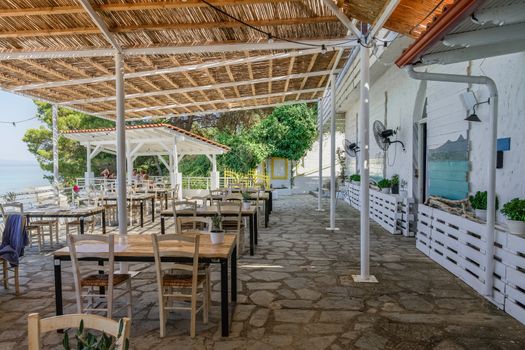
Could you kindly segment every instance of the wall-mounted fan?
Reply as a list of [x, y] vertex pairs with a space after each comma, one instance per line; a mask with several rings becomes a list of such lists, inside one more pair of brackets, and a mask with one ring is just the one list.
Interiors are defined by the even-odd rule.
[[386, 152], [391, 144], [396, 143], [401, 144], [403, 151], [405, 151], [405, 147], [403, 142], [396, 140], [393, 141], [389, 139], [396, 134], [396, 131], [392, 129], [386, 129], [385, 125], [381, 121], [377, 120], [373, 124], [373, 131], [376, 142], [381, 150]]
[[355, 157], [357, 156], [357, 152], [360, 150], [356, 143], [350, 142], [349, 140], [345, 139], [343, 143], [346, 153], [351, 157]]

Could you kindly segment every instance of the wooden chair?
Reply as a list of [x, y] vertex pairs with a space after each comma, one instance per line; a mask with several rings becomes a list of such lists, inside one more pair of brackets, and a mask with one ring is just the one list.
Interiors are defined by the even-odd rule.
[[211, 232], [212, 226], [212, 222], [211, 218], [198, 217], [181, 217], [177, 218], [176, 222], [177, 226], [177, 234], [181, 234], [187, 231], [198, 231], [202, 233], [207, 233]]
[[[175, 229], [177, 230], [177, 225], [178, 212], [183, 211], [188, 212], [186, 211], [190, 211], [192, 217], [196, 217], [197, 205], [196, 203], [188, 201], [172, 201], [173, 218], [174, 218]], [[175, 233], [179, 233], [180, 232], [176, 231]]]
[[265, 201], [260, 199], [260, 197], [261, 191], [257, 188], [249, 188], [245, 190], [248, 193], [255, 195], [255, 199], [251, 200], [251, 205], [254, 205], [257, 209], [257, 213], [258, 221], [260, 221], [262, 217], [263, 224], [264, 226], [265, 214]]
[[[0, 204], [0, 209], [2, 216], [3, 222], [5, 223], [9, 214], [12, 213], [17, 213], [24, 214], [23, 207], [23, 203], [13, 202], [8, 203]], [[36, 225], [31, 222], [30, 224], [25, 226], [29, 236], [29, 243], [31, 248], [34, 240], [33, 232], [36, 232], [36, 236], [38, 241], [39, 250], [43, 249], [42, 248], [42, 234], [41, 236], [42, 231], [40, 226]]]
[[228, 195], [223, 198], [223, 202], [242, 202], [243, 200], [242, 195], [239, 193], [233, 193], [229, 195]]
[[[158, 288], [160, 328], [160, 337], [164, 337], [166, 332], [166, 322], [169, 311], [174, 310], [191, 310], [191, 318], [190, 335], [194, 339], [196, 331], [196, 317], [198, 312], [203, 310], [203, 321], [206, 325], [208, 321], [209, 303], [210, 298], [208, 294], [210, 289], [207, 286], [210, 282], [206, 274], [199, 274], [199, 251], [200, 235], [180, 235], [176, 234], [160, 235], [152, 234], [152, 240]], [[171, 256], [183, 257], [192, 259], [191, 265], [162, 262], [162, 259]], [[172, 247], [182, 246], [180, 250], [163, 251], [160, 247], [162, 245]], [[185, 302], [190, 301], [190, 306], [183, 305], [177, 306], [172, 301], [181, 301]], [[197, 308], [198, 298], [202, 298], [202, 304]], [[192, 291], [188, 295], [186, 291]]]
[[[220, 202], [218, 207], [219, 213], [222, 217], [222, 224], [223, 230], [227, 233], [233, 234], [237, 235], [237, 248], [238, 254], [242, 254], [241, 248], [244, 247], [244, 227], [242, 217], [242, 200], [237, 201]], [[235, 215], [229, 214], [228, 216], [224, 216], [222, 213], [227, 211], [234, 214]]]
[[85, 329], [92, 329], [103, 332], [116, 338], [116, 343], [115, 350], [122, 350], [126, 349], [126, 343], [130, 333], [130, 321], [127, 317], [122, 319], [122, 330], [120, 323], [111, 319], [96, 315], [80, 314], [72, 314], [57, 316], [41, 319], [39, 313], [33, 313], [28, 315], [28, 350], [39, 350], [43, 348], [41, 339], [43, 334], [53, 331], [72, 328], [78, 328], [82, 320]]
[[224, 197], [228, 194], [228, 191], [222, 190], [223, 189], [219, 189], [215, 190], [210, 190], [209, 198], [211, 206], [212, 205], [218, 201], [222, 201]]
[[[78, 234], [80, 234], [80, 228], [81, 224], [80, 219], [76, 218], [74, 220], [70, 220], [65, 222], [66, 232], [66, 236], [70, 234], [70, 228], [72, 227], [77, 229]], [[90, 194], [87, 200], [87, 205], [90, 206], [98, 207], [101, 202], [102, 204], [102, 199], [95, 194]], [[96, 218], [94, 216], [90, 216], [84, 220], [84, 224], [92, 234], [94, 231]]]
[[[19, 270], [19, 266], [11, 266], [7, 260], [0, 258], [1, 263], [2, 261], [2, 266], [3, 278], [2, 276], [4, 290], [9, 288], [9, 280], [13, 280], [15, 288], [15, 295], [20, 295]], [[21, 230], [19, 234], [23, 234], [25, 228], [27, 230], [26, 221], [23, 215]], [[3, 218], [4, 224], [6, 223], [8, 219], [10, 214], [5, 214]], [[13, 276], [9, 276], [9, 272], [13, 272]]]
[[[113, 317], [114, 307], [114, 301], [122, 297], [127, 295], [127, 302], [122, 308], [127, 306], [128, 317], [131, 319], [132, 315], [132, 299], [131, 278], [131, 274], [117, 273], [114, 272], [114, 235], [111, 234], [107, 235], [71, 235], [67, 236], [69, 249], [72, 263], [78, 313], [83, 313], [89, 311], [98, 312], [105, 311], [107, 317]], [[96, 265], [96, 269], [92, 267], [87, 273], [82, 273], [80, 262], [82, 258], [100, 259], [108, 262], [103, 266]], [[82, 244], [96, 245], [97, 252], [92, 252], [86, 253], [82, 252], [82, 248], [78, 249]], [[125, 285], [125, 289], [115, 295], [114, 290], [120, 285]], [[96, 308], [102, 299], [106, 301], [106, 308]], [[88, 304], [84, 307], [84, 299], [88, 298]]]
[[194, 196], [190, 198], [188, 198], [188, 202], [189, 201], [196, 203], [198, 207], [206, 207], [210, 198], [207, 196]]

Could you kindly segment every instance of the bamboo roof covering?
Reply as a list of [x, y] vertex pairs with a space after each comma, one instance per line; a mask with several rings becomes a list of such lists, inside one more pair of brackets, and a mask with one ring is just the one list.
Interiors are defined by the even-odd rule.
[[[110, 119], [115, 117], [114, 53], [118, 50], [124, 54], [126, 105], [126, 118], [137, 118], [171, 115], [202, 114], [239, 109], [269, 106], [296, 101], [313, 101], [321, 97], [332, 72], [343, 67], [353, 48], [347, 29], [321, 0], [138, 0], [2, 0], [0, 4], [0, 88], [34, 98], [55, 103]], [[407, 29], [427, 14], [426, 10], [435, 6], [435, 1], [402, 0], [393, 16], [400, 12], [399, 21], [406, 17], [402, 25], [390, 20], [392, 27], [408, 35]], [[350, 17], [373, 23], [388, 0], [359, 1], [353, 0], [344, 2], [343, 7]], [[234, 20], [213, 8], [209, 4], [275, 37], [276, 42], [290, 45], [270, 45], [268, 36]], [[280, 39], [305, 42], [309, 45], [286, 42]], [[418, 12], [415, 17], [402, 8]], [[321, 49], [321, 44], [326, 44], [327, 50]]]

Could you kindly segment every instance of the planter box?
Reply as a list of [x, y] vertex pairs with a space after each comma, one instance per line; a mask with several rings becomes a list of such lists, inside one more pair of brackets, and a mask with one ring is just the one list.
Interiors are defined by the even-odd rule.
[[[419, 205], [417, 225], [416, 247], [425, 254], [462, 280], [479, 293], [483, 293], [486, 282], [484, 273], [485, 269], [486, 241], [485, 225], [436, 209], [423, 205]], [[493, 296], [487, 299], [521, 322], [525, 324], [525, 280], [525, 238], [506, 232], [504, 227], [496, 227], [494, 258], [494, 276], [491, 282], [493, 286]]]
[[[386, 194], [376, 190], [370, 189], [370, 218], [383, 227], [384, 229], [393, 234], [403, 234], [406, 236], [414, 236], [415, 228], [413, 223], [414, 219], [413, 211], [414, 209], [413, 200], [410, 198], [403, 198], [398, 195]], [[360, 211], [360, 185], [346, 182], [342, 197], [349, 204], [356, 209]]]

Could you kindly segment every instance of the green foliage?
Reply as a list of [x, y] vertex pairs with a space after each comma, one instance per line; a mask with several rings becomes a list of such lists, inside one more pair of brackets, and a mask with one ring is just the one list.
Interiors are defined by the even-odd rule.
[[[95, 335], [88, 332], [84, 329], [84, 323], [82, 319], [75, 335], [77, 343], [77, 350], [112, 350], [116, 349], [116, 337], [109, 336], [104, 333], [99, 337], [95, 336]], [[65, 332], [62, 343], [64, 350], [71, 350], [69, 343], [69, 337], [67, 332]], [[118, 336], [119, 338], [122, 334], [124, 324], [122, 320], [119, 320], [119, 327]], [[129, 349], [129, 342], [127, 338], [124, 345], [125, 349]]]
[[393, 175], [391, 179], [390, 178], [391, 184], [392, 186], [397, 185], [399, 185], [400, 181], [399, 179], [399, 175], [395, 174], [396, 175]]
[[[485, 191], [481, 192], [479, 191], [473, 196], [469, 196], [469, 201], [473, 209], [484, 210], [488, 209], [487, 208], [487, 192]], [[499, 201], [496, 195], [495, 206], [496, 211], [499, 207]]]
[[311, 147], [317, 135], [316, 126], [316, 111], [304, 104], [286, 105], [275, 108], [270, 115], [254, 128], [254, 132], [258, 141], [270, 146], [269, 157], [278, 157], [296, 161], [299, 161]]
[[247, 192], [242, 192], [242, 195], [243, 201], [248, 202], [251, 200], [251, 194]]
[[[53, 168], [52, 139], [52, 108], [50, 104], [46, 103], [35, 102], [38, 108], [38, 114], [42, 114], [39, 118], [43, 125], [38, 128], [28, 129], [24, 135], [23, 140], [27, 145], [28, 149], [36, 158], [41, 168], [47, 172], [52, 172]], [[59, 161], [59, 167], [60, 175], [63, 180], [68, 180], [78, 177], [83, 177], [86, 166], [86, 149], [75, 141], [60, 136], [58, 143]], [[107, 127], [112, 127], [115, 123], [70, 110], [59, 108], [58, 115], [58, 126], [59, 132], [75, 129], [85, 129]], [[114, 163], [114, 156], [101, 153], [93, 160], [92, 165], [95, 172], [100, 169], [107, 167], [111, 168]], [[49, 179], [53, 178], [50, 176], [45, 176]]]
[[223, 231], [222, 230], [222, 217], [219, 215], [217, 214], [212, 217], [212, 231], [217, 232]]
[[351, 181], [360, 182], [361, 178], [359, 174], [352, 174], [350, 177], [350, 179]]
[[216, 135], [216, 141], [228, 146], [232, 149], [225, 154], [218, 157], [218, 161], [219, 169], [229, 169], [241, 173], [246, 173], [254, 169], [268, 157], [269, 153], [269, 145], [262, 143], [254, 137], [252, 129], [250, 130], [243, 130], [236, 134], [230, 134], [226, 132], [221, 132]]
[[525, 200], [523, 199], [515, 198], [508, 202], [505, 203], [501, 211], [509, 220], [525, 221]]
[[392, 186], [391, 181], [388, 179], [381, 179], [377, 184], [380, 189], [389, 188]]
[[186, 155], [183, 159], [179, 161], [179, 172], [181, 172], [184, 177], [206, 177], [210, 175], [211, 169], [211, 163], [209, 159], [204, 155]]

